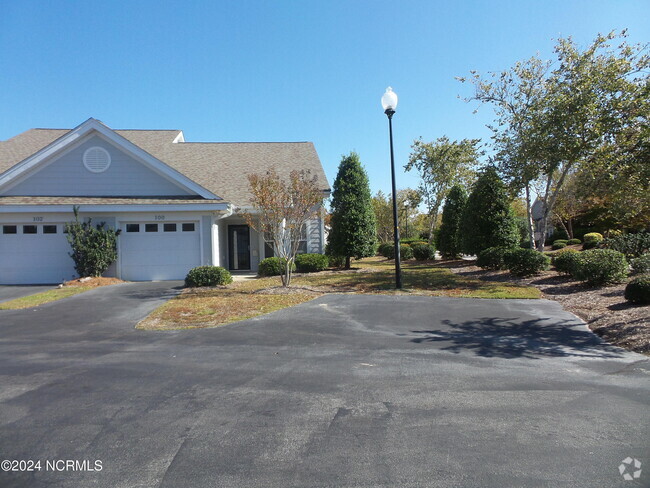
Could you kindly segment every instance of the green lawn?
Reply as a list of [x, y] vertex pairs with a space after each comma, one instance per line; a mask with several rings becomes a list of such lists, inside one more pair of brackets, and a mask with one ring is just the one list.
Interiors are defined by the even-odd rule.
[[280, 277], [266, 278], [234, 283], [226, 287], [202, 289], [189, 289], [161, 306], [136, 326], [141, 329], [161, 330], [212, 327], [246, 319], [305, 302], [326, 293], [344, 293], [399, 294], [485, 298], [502, 298], [535, 299], [541, 297], [539, 289], [511, 284], [473, 280], [456, 275], [447, 269], [428, 263], [403, 262], [403, 290], [397, 291], [394, 287], [394, 262], [375, 257], [353, 262], [356, 269], [297, 275], [293, 278], [291, 294], [270, 294], [264, 290], [280, 287]]
[[6, 302], [0, 303], [0, 310], [29, 308], [58, 300], [84, 292], [92, 288], [90, 287], [76, 286], [78, 287], [66, 287], [54, 289], [28, 296], [19, 298]]

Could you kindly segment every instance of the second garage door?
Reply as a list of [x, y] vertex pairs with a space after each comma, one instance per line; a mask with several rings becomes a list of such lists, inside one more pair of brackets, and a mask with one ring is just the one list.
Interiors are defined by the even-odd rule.
[[184, 279], [189, 269], [201, 265], [200, 252], [200, 236], [198, 222], [135, 222], [133, 223], [122, 223], [119, 248], [121, 271], [121, 279], [129, 281], [172, 280]]

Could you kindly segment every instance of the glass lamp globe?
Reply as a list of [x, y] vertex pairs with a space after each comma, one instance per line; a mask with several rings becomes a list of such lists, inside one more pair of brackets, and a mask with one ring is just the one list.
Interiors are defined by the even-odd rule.
[[385, 111], [395, 111], [398, 102], [398, 98], [395, 92], [393, 92], [392, 87], [389, 86], [384, 94], [381, 99], [382, 106]]

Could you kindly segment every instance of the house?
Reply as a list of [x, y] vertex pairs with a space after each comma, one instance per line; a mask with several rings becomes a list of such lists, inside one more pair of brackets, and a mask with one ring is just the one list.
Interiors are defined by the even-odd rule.
[[[92, 117], [74, 129], [32, 129], [0, 143], [0, 284], [60, 283], [76, 276], [64, 230], [64, 224], [73, 220], [73, 206], [78, 206], [81, 217], [122, 230], [118, 240], [118, 259], [105, 274], [130, 281], [183, 279], [190, 268], [201, 265], [218, 265], [234, 271], [256, 271], [260, 260], [273, 254], [273, 249], [260, 234], [246, 224], [241, 212], [251, 211], [247, 175], [274, 167], [282, 176], [295, 169], [309, 170], [315, 176], [326, 197], [329, 186], [314, 146], [309, 142], [283, 143], [187, 143], [181, 130], [114, 130]], [[309, 222], [304, 234], [303, 251], [321, 253], [324, 249], [324, 230], [322, 217]]]

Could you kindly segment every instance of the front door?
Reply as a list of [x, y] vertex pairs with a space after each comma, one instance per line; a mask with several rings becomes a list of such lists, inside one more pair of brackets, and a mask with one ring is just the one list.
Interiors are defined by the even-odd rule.
[[228, 227], [229, 263], [230, 270], [250, 270], [250, 236], [249, 227], [246, 225], [230, 225]]

